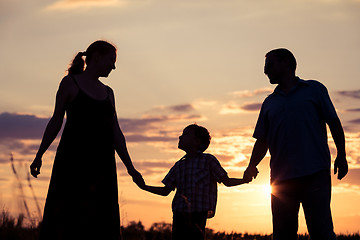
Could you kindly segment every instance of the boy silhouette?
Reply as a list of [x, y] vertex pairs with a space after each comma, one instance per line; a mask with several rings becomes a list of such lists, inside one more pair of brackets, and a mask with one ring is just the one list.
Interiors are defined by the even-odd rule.
[[186, 155], [176, 162], [162, 181], [165, 186], [159, 187], [146, 185], [141, 188], [147, 191], [159, 195], [166, 196], [173, 190], [177, 189], [172, 203], [173, 218], [172, 235], [172, 239], [203, 240], [205, 235], [206, 218], [211, 218], [215, 215], [215, 211], [217, 199], [217, 182], [229, 187], [238, 185], [250, 182], [237, 178], [229, 178], [227, 173], [222, 167], [217, 159], [212, 155], [203, 152], [208, 148], [211, 138], [207, 129], [201, 126], [195, 124], [191, 124], [184, 129], [182, 134], [179, 138], [178, 148], [186, 152]]

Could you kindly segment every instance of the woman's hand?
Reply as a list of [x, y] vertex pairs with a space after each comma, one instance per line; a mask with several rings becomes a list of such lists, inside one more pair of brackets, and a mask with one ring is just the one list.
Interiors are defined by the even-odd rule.
[[131, 175], [134, 182], [139, 188], [143, 189], [145, 185], [145, 182], [142, 176], [136, 169], [133, 169], [128, 171], [129, 175]]
[[40, 157], [36, 157], [33, 162], [30, 166], [31, 175], [36, 178], [38, 177], [36, 176], [40, 174], [40, 169], [42, 165], [42, 159]]

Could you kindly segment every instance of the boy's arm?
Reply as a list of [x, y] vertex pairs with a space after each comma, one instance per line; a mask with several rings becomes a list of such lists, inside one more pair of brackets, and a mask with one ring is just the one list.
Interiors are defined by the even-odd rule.
[[151, 193], [163, 196], [165, 196], [169, 195], [169, 194], [173, 189], [169, 188], [171, 187], [163, 186], [164, 187], [153, 186], [145, 185], [142, 189]]
[[226, 174], [221, 180], [221, 181], [224, 185], [228, 187], [240, 185], [245, 183], [249, 183], [251, 181], [246, 181], [245, 179], [237, 178], [229, 178]]

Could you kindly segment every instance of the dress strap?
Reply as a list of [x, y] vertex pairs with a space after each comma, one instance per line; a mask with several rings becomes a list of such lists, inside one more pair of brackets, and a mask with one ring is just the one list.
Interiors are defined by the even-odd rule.
[[[90, 96], [84, 91], [81, 88], [78, 83], [76, 79], [73, 75], [69, 75], [73, 80], [76, 86], [78, 87], [79, 91], [83, 92], [83, 93], [91, 98], [95, 99], [97, 99]], [[107, 95], [105, 99], [109, 99], [111, 92], [111, 88], [109, 86], [105, 85], [107, 89]]]

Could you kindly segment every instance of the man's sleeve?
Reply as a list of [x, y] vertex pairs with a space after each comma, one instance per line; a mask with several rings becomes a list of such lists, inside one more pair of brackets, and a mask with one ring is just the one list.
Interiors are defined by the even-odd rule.
[[268, 123], [266, 119], [265, 112], [265, 100], [261, 107], [260, 114], [259, 114], [255, 129], [253, 135], [253, 137], [256, 139], [266, 139], [267, 135], [268, 127]]
[[334, 119], [338, 118], [337, 114], [329, 95], [327, 89], [324, 85], [319, 82], [318, 81], [319, 85], [318, 86], [319, 92], [318, 98], [319, 97], [321, 111], [322, 115], [327, 123]]

